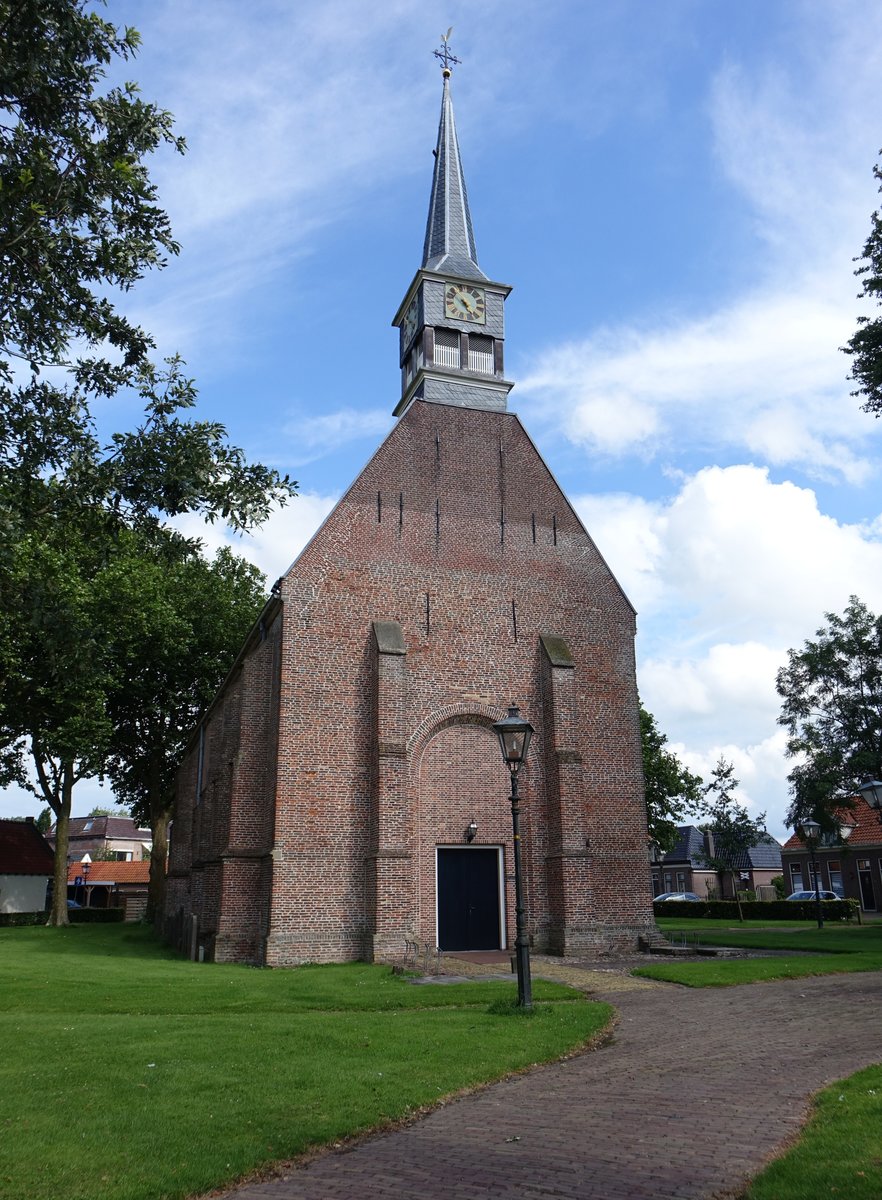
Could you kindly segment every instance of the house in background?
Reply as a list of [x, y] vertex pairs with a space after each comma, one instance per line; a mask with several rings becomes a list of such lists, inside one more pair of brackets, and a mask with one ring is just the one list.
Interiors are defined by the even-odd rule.
[[[129, 862], [149, 858], [152, 845], [152, 834], [150, 829], [139, 828], [131, 817], [107, 816], [70, 818], [69, 829], [68, 863], [79, 862], [87, 852], [94, 859], [97, 851], [102, 858], [111, 853], [117, 861]], [[54, 850], [56, 826], [52, 825], [47, 838]]]
[[[844, 810], [841, 814], [844, 826], [851, 831], [846, 837], [823, 838], [815, 853], [820, 888], [831, 890], [840, 896], [858, 900], [864, 912], [882, 911], [882, 825], [876, 813], [862, 797], [856, 797], [853, 810]], [[815, 889], [815, 879], [809, 850], [799, 835], [795, 832], [785, 844], [782, 851], [785, 877], [790, 891]]]
[[150, 863], [147, 859], [135, 861], [114, 861], [72, 862], [68, 869], [68, 899], [88, 908], [123, 908], [125, 921], [140, 920], [146, 911]]
[[34, 822], [30, 817], [23, 820], [0, 820], [0, 913], [39, 912], [46, 910], [47, 888], [54, 871], [54, 852]]
[[[678, 827], [679, 838], [677, 844], [652, 865], [653, 896], [668, 892], [694, 892], [703, 899], [711, 895], [732, 899], [732, 881], [728, 871], [723, 879], [708, 864], [707, 859], [714, 854], [713, 831], [703, 831], [693, 825]], [[769, 835], [746, 851], [736, 865], [741, 890], [757, 891], [761, 887], [771, 886], [772, 879], [782, 874], [782, 853], [780, 844]]]

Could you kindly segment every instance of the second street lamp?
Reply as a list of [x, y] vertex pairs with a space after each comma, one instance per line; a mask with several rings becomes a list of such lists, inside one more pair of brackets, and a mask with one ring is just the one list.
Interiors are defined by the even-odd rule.
[[510, 772], [511, 782], [511, 798], [514, 850], [516, 935], [515, 944], [519, 1007], [528, 1009], [532, 1007], [529, 949], [525, 926], [519, 819], [520, 815], [518, 785], [518, 773], [526, 757], [531, 737], [534, 731], [532, 725], [521, 717], [518, 706], [510, 705], [507, 717], [494, 724], [493, 728], [498, 737], [503, 759]]
[[808, 847], [811, 861], [815, 887], [815, 895], [818, 929], [823, 928], [823, 916], [820, 897], [820, 884], [815, 850], [817, 846], [821, 827], [819, 823], [812, 819], [806, 819], [800, 823], [800, 832]]

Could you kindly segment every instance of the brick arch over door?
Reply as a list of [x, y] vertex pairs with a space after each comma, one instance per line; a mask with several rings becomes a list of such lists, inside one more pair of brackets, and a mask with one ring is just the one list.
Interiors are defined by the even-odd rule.
[[[436, 851], [438, 846], [467, 846], [466, 829], [472, 819], [478, 824], [472, 847], [502, 846], [505, 877], [513, 871], [510, 806], [507, 802], [509, 781], [491, 724], [505, 714], [489, 709], [483, 712], [472, 709], [455, 712], [445, 711], [417, 742], [420, 751], [411, 759], [414, 765], [413, 796], [415, 804], [416, 861], [420, 936], [434, 944], [436, 936]], [[513, 894], [506, 885], [505, 908], [508, 930], [513, 928]], [[522, 830], [525, 845], [529, 845], [528, 822]]]

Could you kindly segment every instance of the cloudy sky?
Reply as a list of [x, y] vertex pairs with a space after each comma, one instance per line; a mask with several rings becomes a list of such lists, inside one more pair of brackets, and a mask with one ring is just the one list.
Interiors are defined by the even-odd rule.
[[[639, 611], [639, 686], [644, 702], [688, 765], [706, 776], [721, 753], [734, 762], [743, 800], [781, 837], [788, 792], [774, 676], [787, 655], [855, 592], [874, 610], [882, 607], [881, 427], [850, 394], [845, 343], [861, 310], [853, 269], [879, 200], [871, 171], [881, 145], [882, 6], [817, 0], [544, 0], [444, 0], [321, 0], [108, 0], [109, 19], [140, 28], [143, 50], [125, 74], [176, 116], [190, 151], [158, 157], [153, 171], [184, 250], [126, 301], [167, 353], [181, 352], [200, 386], [200, 415], [225, 420], [234, 442], [299, 479], [302, 495], [240, 549], [276, 579], [391, 426], [399, 386], [393, 316], [420, 260], [440, 99], [440, 72], [431, 52], [453, 24], [453, 97], [481, 264], [487, 275], [515, 285], [507, 307], [507, 374], [518, 382], [510, 400]], [[3, 813], [38, 812], [38, 803], [11, 794], [0, 798]], [[101, 413], [108, 426], [125, 427], [132, 415], [121, 405]], [[87, 784], [76, 810], [108, 797]]]

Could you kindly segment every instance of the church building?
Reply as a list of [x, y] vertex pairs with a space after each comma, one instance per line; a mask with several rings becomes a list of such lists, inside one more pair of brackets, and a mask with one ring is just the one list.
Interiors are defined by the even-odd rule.
[[504, 362], [504, 307], [511, 288], [488, 277], [479, 266], [450, 96], [450, 57], [445, 43], [441, 115], [423, 257], [392, 323], [398, 328], [401, 387], [394, 428], [279, 583], [219, 694], [195, 731], [180, 772], [167, 883], [167, 936], [205, 959], [283, 966], [306, 962], [401, 958], [407, 939], [451, 951], [510, 948], [515, 936], [513, 839], [508, 774], [492, 727], [514, 702], [536, 730], [518, 779], [526, 931], [534, 950], [563, 956], [628, 951], [654, 929], [634, 658], [635, 613], [517, 416], [509, 411]]

